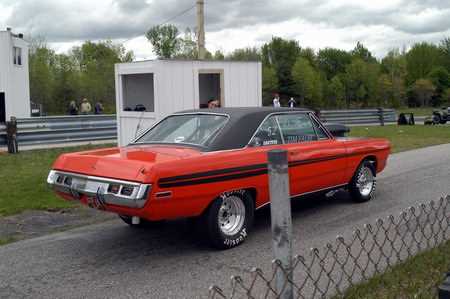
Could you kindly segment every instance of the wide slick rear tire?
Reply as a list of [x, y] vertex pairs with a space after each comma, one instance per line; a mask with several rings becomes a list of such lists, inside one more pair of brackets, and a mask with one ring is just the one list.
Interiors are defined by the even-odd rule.
[[358, 167], [349, 185], [349, 190], [352, 200], [356, 202], [365, 202], [370, 200], [373, 198], [376, 187], [376, 173], [375, 168], [372, 162], [368, 160], [364, 160]]
[[207, 238], [212, 246], [219, 249], [228, 249], [239, 245], [244, 242], [253, 224], [255, 207], [254, 200], [248, 191], [244, 190], [235, 190], [237, 191], [226, 192], [217, 197], [211, 204], [202, 217], [202, 226]]

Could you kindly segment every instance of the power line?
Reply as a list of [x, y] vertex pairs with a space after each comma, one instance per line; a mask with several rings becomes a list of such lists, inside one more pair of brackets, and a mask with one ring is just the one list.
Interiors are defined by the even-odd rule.
[[[195, 4], [191, 6], [182, 11], [175, 15], [169, 18], [155, 26], [160, 26], [164, 25], [173, 20], [183, 15], [191, 10], [195, 7], [196, 7], [196, 4]], [[122, 42], [123, 44], [135, 38], [141, 36], [139, 35], [127, 39]]]

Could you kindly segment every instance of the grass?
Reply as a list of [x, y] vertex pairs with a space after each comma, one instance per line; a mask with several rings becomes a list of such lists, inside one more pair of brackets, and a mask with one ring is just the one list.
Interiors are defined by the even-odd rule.
[[421, 125], [411, 126], [406, 126], [388, 125], [387, 126], [351, 127], [350, 136], [361, 137], [381, 137], [389, 139], [392, 145], [392, 152], [399, 152], [418, 148], [446, 143], [450, 143], [450, 126], [425, 126]]
[[450, 270], [450, 241], [447, 242], [435, 248], [415, 256], [401, 264], [395, 266], [383, 274], [374, 277], [365, 282], [350, 288], [346, 291], [343, 297], [348, 299], [365, 298], [437, 298], [437, 287], [442, 283], [444, 274]]
[[397, 109], [397, 114], [399, 114], [403, 112], [412, 113], [414, 113], [414, 116], [431, 116], [433, 111], [435, 110], [439, 110], [441, 108], [430, 107], [426, 107], [412, 108], [405, 107]]
[[0, 238], [0, 246], [8, 244], [16, 241], [16, 239], [12, 237], [7, 237], [9, 238]]
[[102, 147], [107, 145], [88, 145], [79, 147], [71, 147], [60, 149], [37, 150], [25, 151], [15, 155], [5, 154], [0, 154], [0, 216], [4, 216], [16, 214], [26, 210], [37, 210], [58, 209], [71, 207], [72, 204], [57, 197], [48, 187], [46, 181], [47, 176], [53, 162], [61, 153], [78, 151]]

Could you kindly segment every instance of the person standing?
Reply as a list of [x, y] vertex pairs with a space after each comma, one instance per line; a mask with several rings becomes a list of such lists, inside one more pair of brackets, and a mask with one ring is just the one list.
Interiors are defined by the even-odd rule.
[[78, 113], [78, 109], [75, 101], [73, 100], [72, 100], [69, 105], [68, 113], [71, 115], [77, 115]]
[[296, 106], [296, 102], [292, 96], [288, 102], [288, 106], [291, 108], [294, 108]]
[[276, 93], [273, 100], [273, 107], [278, 108], [276, 107], [281, 107], [280, 98], [278, 93]]
[[81, 109], [80, 110], [81, 114], [83, 114], [85, 115], [90, 113], [92, 109], [91, 105], [87, 99], [88, 98], [83, 98], [81, 105]]
[[97, 102], [94, 107], [94, 114], [102, 114], [104, 109], [102, 104], [101, 102]]

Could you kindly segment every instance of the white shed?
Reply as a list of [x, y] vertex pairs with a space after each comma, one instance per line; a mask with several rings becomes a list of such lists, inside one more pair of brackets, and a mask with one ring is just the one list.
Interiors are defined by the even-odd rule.
[[23, 39], [21, 34], [13, 34], [9, 28], [5, 31], [0, 31], [0, 123], [10, 119], [11, 115], [19, 118], [30, 117], [30, 101], [29, 80], [28, 57], [28, 43]]
[[[149, 127], [164, 117], [172, 113], [187, 109], [195, 109], [205, 107], [210, 99], [218, 99], [222, 107], [251, 107], [262, 106], [261, 62], [214, 61], [170, 60], [154, 60], [148, 61], [115, 64], [116, 103], [119, 145], [127, 145], [140, 131]], [[139, 110], [145, 108], [145, 112]]]

